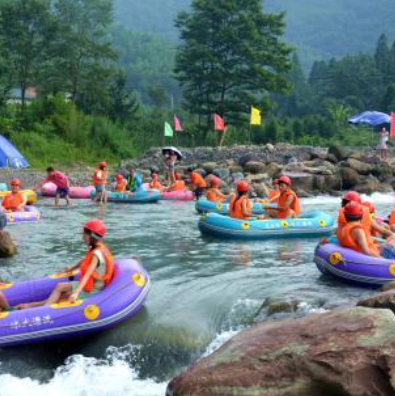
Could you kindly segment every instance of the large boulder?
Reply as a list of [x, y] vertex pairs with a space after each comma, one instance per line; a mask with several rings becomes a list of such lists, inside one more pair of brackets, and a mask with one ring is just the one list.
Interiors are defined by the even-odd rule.
[[207, 172], [207, 174], [211, 174], [218, 166], [218, 164], [214, 162], [206, 162], [201, 165], [201, 168], [204, 169], [205, 172]]
[[292, 182], [292, 188], [298, 191], [304, 191], [306, 192], [313, 191], [314, 187], [314, 182], [315, 176], [307, 173], [299, 172], [285, 172], [284, 174], [290, 178], [291, 178]]
[[283, 167], [279, 164], [275, 162], [270, 162], [266, 167], [265, 172], [268, 176], [270, 178], [277, 178], [281, 173], [283, 169]]
[[167, 396], [244, 396], [248, 395], [273, 396], [391, 396], [395, 394], [395, 316], [389, 309], [378, 310], [358, 307], [319, 315], [310, 315], [301, 319], [271, 322], [257, 325], [237, 335], [212, 355], [203, 359], [170, 382], [167, 391]]
[[373, 176], [369, 176], [369, 177], [364, 178], [362, 183], [355, 186], [354, 185], [354, 190], [358, 192], [358, 193], [371, 194], [380, 190], [381, 188], [381, 184], [378, 179]]
[[337, 158], [338, 161], [342, 161], [346, 160], [349, 156], [350, 155], [350, 151], [346, 148], [341, 146], [331, 146], [330, 148], [329, 146], [328, 153], [330, 155], [332, 155]]
[[250, 161], [246, 163], [243, 168], [244, 172], [249, 173], [255, 174], [259, 174], [264, 172], [266, 168], [266, 164], [262, 162], [252, 161]]
[[393, 177], [393, 173], [392, 169], [389, 164], [388, 164], [384, 162], [380, 162], [375, 165], [373, 169], [372, 174], [377, 177], [380, 181], [383, 181], [391, 179]]
[[346, 164], [357, 172], [362, 175], [366, 175], [370, 174], [373, 170], [373, 166], [372, 165], [353, 158], [348, 158], [345, 164]]
[[342, 184], [344, 189], [348, 189], [352, 188], [359, 183], [359, 176], [358, 172], [351, 168], [347, 167], [343, 167], [341, 168], [340, 169], [340, 175], [342, 180]]
[[0, 230], [0, 257], [4, 258], [14, 256], [17, 252], [17, 247], [13, 241], [8, 231], [2, 230]]

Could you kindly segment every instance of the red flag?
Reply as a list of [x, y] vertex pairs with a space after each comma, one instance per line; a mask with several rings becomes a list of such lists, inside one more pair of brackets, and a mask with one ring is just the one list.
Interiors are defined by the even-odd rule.
[[174, 130], [177, 132], [183, 132], [183, 129], [180, 122], [179, 118], [175, 115], [174, 116]]
[[393, 111], [391, 114], [391, 124], [390, 137], [394, 139], [395, 137], [395, 114]]
[[217, 131], [225, 131], [225, 123], [224, 121], [219, 115], [215, 114], [214, 115], [214, 129]]

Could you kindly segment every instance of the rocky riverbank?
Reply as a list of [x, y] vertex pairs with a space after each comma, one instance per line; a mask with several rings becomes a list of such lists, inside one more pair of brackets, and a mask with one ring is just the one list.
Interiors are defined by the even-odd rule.
[[306, 396], [389, 396], [395, 394], [395, 374], [394, 370], [395, 354], [395, 290], [390, 290], [358, 302], [357, 307], [340, 309], [325, 313], [309, 315], [303, 318], [275, 321], [259, 324], [237, 335], [212, 355], [199, 361], [185, 372], [171, 381], [167, 392], [167, 396], [243, 396], [247, 395]]
[[[377, 152], [365, 149], [354, 149], [339, 147], [332, 147], [328, 148], [282, 144], [274, 145], [269, 144], [262, 146], [237, 146], [220, 148], [204, 147], [189, 149], [181, 148], [184, 158], [177, 168], [183, 173], [188, 166], [195, 166], [204, 177], [212, 174], [221, 178], [228, 186], [232, 186], [235, 181], [244, 178], [250, 182], [258, 194], [264, 193], [267, 186], [271, 184], [272, 179], [284, 174], [292, 178], [295, 188], [300, 195], [319, 194], [330, 194], [349, 189], [353, 189], [365, 193], [393, 191], [395, 184], [395, 158], [387, 162], [382, 161]], [[163, 157], [160, 148], [152, 148], [146, 154], [139, 158], [122, 162], [122, 168], [126, 169], [131, 166], [135, 166], [148, 176], [151, 168], [164, 173]]]

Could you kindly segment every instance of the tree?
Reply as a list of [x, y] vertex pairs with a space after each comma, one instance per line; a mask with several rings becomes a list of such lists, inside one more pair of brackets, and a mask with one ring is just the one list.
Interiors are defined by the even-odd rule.
[[12, 74], [9, 78], [19, 85], [21, 92], [22, 111], [24, 110], [26, 93], [27, 88], [32, 85], [37, 80], [41, 70], [40, 66], [44, 64], [48, 55], [48, 48], [52, 39], [53, 26], [49, 0], [5, 0], [1, 3], [0, 12], [0, 36], [4, 48], [7, 61], [11, 66]]
[[386, 91], [383, 97], [381, 105], [381, 110], [384, 112], [388, 113], [395, 112], [395, 84], [392, 84], [388, 86]]
[[72, 100], [81, 108], [89, 112], [98, 111], [91, 106], [92, 102], [102, 99], [101, 96], [106, 94], [112, 74], [109, 62], [115, 58], [115, 54], [107, 37], [107, 30], [112, 21], [112, 0], [75, 0], [71, 1], [55, 0], [53, 7], [58, 29], [57, 39], [52, 48], [52, 52], [56, 63], [53, 69], [53, 81], [57, 81], [62, 86], [57, 86], [55, 90], [70, 93]]
[[377, 45], [375, 55], [375, 60], [376, 66], [378, 70], [382, 75], [383, 82], [386, 84], [388, 81], [389, 75], [394, 72], [391, 67], [391, 53], [389, 47], [388, 40], [385, 34], [382, 34], [379, 39]]
[[178, 50], [175, 69], [176, 77], [183, 87], [187, 109], [205, 119], [207, 126], [211, 125], [212, 114], [216, 112], [230, 120], [239, 120], [249, 113], [250, 105], [259, 102], [270, 92], [285, 92], [288, 87], [286, 75], [290, 68], [290, 48], [281, 41], [284, 29], [284, 15], [263, 13], [262, 0], [193, 0], [192, 5], [192, 12], [181, 12], [176, 19], [176, 25], [180, 31], [182, 43]]

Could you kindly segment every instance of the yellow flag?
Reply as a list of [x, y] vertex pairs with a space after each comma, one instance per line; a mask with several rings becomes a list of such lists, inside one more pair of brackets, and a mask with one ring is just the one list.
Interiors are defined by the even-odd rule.
[[251, 106], [251, 116], [250, 125], [261, 125], [262, 121], [261, 115], [261, 111], [258, 109]]

